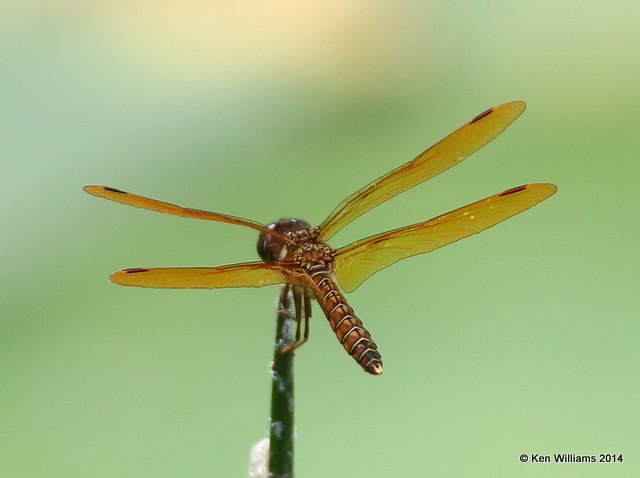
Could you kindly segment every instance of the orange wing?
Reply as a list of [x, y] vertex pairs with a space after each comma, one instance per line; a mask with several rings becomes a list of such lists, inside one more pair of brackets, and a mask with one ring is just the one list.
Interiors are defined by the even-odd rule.
[[381, 177], [343, 201], [328, 217], [321, 225], [321, 239], [326, 241], [347, 224], [375, 206], [455, 165], [496, 137], [524, 111], [526, 104], [521, 101], [513, 101], [492, 108], [478, 115], [470, 121], [410, 161]]
[[259, 287], [288, 282], [301, 285], [307, 285], [306, 276], [298, 271], [276, 263], [254, 262], [215, 267], [152, 268], [135, 268], [122, 270], [114, 273], [109, 277], [111, 281], [118, 284], [128, 286], [163, 288], [202, 288], [206, 289], [236, 287]]
[[233, 216], [212, 212], [197, 209], [187, 208], [161, 201], [149, 198], [106, 186], [90, 185], [83, 188], [89, 194], [121, 203], [137, 207], [170, 214], [178, 216], [217, 221], [250, 227], [256, 230], [278, 236], [288, 241], [288, 239], [274, 231], [270, 230], [265, 226], [255, 221]]
[[406, 257], [428, 252], [488, 228], [531, 207], [555, 193], [558, 188], [552, 184], [540, 183], [516, 187], [467, 205], [424, 222], [408, 226], [369, 237], [355, 242], [338, 250], [334, 265], [334, 272], [341, 287], [348, 292], [355, 290], [359, 285], [376, 272]]

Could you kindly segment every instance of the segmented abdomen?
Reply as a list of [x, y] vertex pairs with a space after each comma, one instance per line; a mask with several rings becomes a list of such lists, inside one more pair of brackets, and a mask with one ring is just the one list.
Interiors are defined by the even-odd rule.
[[316, 286], [314, 293], [330, 324], [338, 339], [348, 353], [368, 372], [375, 375], [381, 375], [383, 368], [382, 359], [375, 343], [361, 321], [356, 315], [333, 280], [328, 270], [324, 267], [310, 270], [309, 274]]

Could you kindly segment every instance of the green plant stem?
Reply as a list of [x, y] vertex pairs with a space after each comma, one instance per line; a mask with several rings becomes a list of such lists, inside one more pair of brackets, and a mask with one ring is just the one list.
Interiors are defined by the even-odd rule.
[[283, 288], [278, 306], [277, 322], [274, 357], [272, 369], [272, 390], [269, 458], [269, 478], [293, 478], [294, 414], [294, 381], [293, 352], [281, 353], [281, 349], [294, 341], [296, 323], [289, 308], [290, 302], [288, 296], [290, 288]]

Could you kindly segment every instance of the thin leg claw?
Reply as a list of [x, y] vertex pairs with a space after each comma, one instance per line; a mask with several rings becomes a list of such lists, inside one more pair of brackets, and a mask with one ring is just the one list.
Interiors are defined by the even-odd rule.
[[[287, 314], [290, 318], [296, 322], [296, 330], [294, 340], [288, 344], [280, 348], [274, 361], [274, 365], [280, 356], [291, 353], [304, 344], [309, 338], [310, 325], [309, 320], [311, 317], [311, 295], [305, 288], [293, 286], [287, 284], [282, 291], [277, 312], [283, 314]], [[295, 315], [292, 312], [290, 306], [291, 304], [289, 295], [293, 296]]]

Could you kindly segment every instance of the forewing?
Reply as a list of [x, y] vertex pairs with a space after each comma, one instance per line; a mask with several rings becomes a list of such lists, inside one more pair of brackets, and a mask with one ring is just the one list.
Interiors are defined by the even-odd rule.
[[345, 200], [335, 209], [321, 225], [321, 239], [326, 241], [347, 224], [377, 205], [414, 186], [442, 172], [460, 162], [466, 157], [496, 137], [524, 111], [526, 104], [521, 101], [513, 101], [492, 108], [478, 115], [470, 121], [410, 161], [374, 181]]
[[423, 222], [373, 236], [357, 241], [338, 250], [334, 265], [334, 272], [341, 287], [348, 292], [355, 290], [359, 285], [376, 272], [406, 257], [428, 252], [488, 228], [531, 207], [555, 193], [557, 189], [556, 185], [543, 183], [516, 187], [478, 201]]
[[90, 185], [83, 188], [87, 193], [92, 195], [128, 205], [179, 216], [229, 223], [245, 226], [274, 235], [280, 235], [276, 232], [270, 230], [258, 222], [242, 218], [198, 209], [188, 208], [157, 200], [138, 195], [107, 186], [94, 185]]
[[259, 287], [288, 282], [298, 284], [304, 280], [304, 275], [297, 271], [276, 263], [250, 262], [218, 267], [145, 268], [138, 268], [126, 269], [113, 273], [110, 277], [111, 281], [120, 285], [159, 288], [202, 288], [207, 289], [237, 287]]

